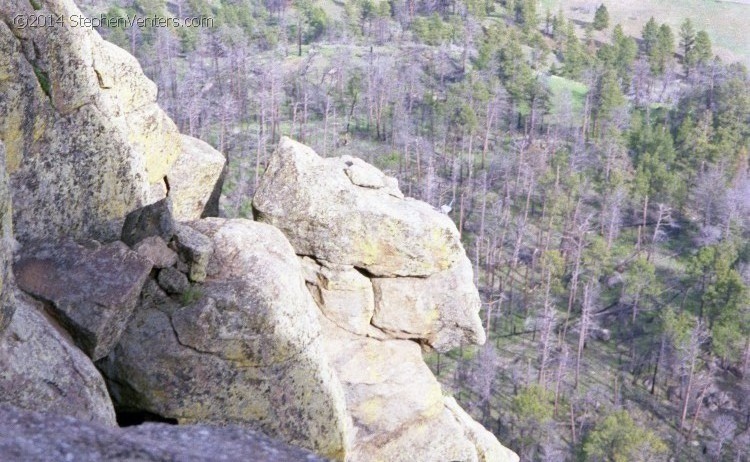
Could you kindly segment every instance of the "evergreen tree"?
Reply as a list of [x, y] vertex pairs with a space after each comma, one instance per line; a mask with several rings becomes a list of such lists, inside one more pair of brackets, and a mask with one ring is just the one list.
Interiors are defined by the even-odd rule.
[[594, 17], [593, 24], [593, 28], [598, 31], [606, 29], [609, 25], [609, 14], [607, 9], [605, 5], [601, 4], [596, 10]]
[[689, 18], [684, 20], [680, 27], [679, 35], [680, 37], [680, 48], [683, 58], [683, 62], [687, 75], [691, 69], [695, 64], [694, 60], [695, 58], [693, 51], [696, 39], [696, 33], [694, 28], [690, 19]]
[[655, 21], [654, 17], [651, 17], [642, 30], [642, 34], [641, 34], [643, 45], [643, 50], [646, 55], [650, 56], [655, 48], [658, 40], [659, 31], [659, 27]]

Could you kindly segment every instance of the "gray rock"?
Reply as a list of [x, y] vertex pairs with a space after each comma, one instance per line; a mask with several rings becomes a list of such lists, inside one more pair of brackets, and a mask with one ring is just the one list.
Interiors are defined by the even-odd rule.
[[189, 273], [190, 279], [195, 282], [201, 282], [205, 280], [207, 276], [209, 263], [214, 253], [214, 246], [212, 242], [209, 238], [192, 228], [183, 224], [178, 224], [174, 238], [174, 245], [178, 253], [183, 260], [188, 263], [190, 268]]
[[[17, 310], [10, 325], [0, 336], [0, 404], [11, 404], [25, 409], [54, 412], [73, 416], [84, 421], [92, 421], [111, 426], [115, 426], [115, 413], [102, 377], [89, 359], [73, 343], [66, 333], [43, 316], [41, 304], [32, 300], [28, 295], [18, 293], [17, 298]], [[0, 448], [0, 459], [7, 460], [4, 452]], [[0, 416], [0, 425], [6, 424], [6, 420]], [[0, 429], [0, 438], [8, 433]]]
[[153, 236], [157, 236], [168, 242], [175, 233], [175, 224], [172, 211], [172, 203], [170, 198], [166, 198], [153, 204], [143, 207], [128, 214], [122, 229], [121, 240], [132, 247], [144, 239]]
[[102, 461], [123, 462], [163, 462], [180, 461], [203, 462], [237, 462], [251, 460], [261, 462], [312, 462], [325, 460], [311, 453], [270, 438], [258, 431], [238, 426], [219, 426], [198, 425], [180, 426], [157, 423], [148, 423], [134, 427], [120, 428], [106, 427], [67, 416], [24, 411], [10, 406], [0, 406], [0, 453], [4, 462], [38, 462], [74, 460], [78, 462], [98, 462]]
[[152, 267], [150, 262], [131, 250], [120, 241], [97, 248], [88, 248], [71, 241], [37, 242], [25, 246], [21, 257], [14, 267], [18, 285], [22, 290], [51, 303], [54, 315], [73, 337], [77, 345], [94, 360], [105, 357], [117, 342], [134, 310], [144, 283]]
[[190, 283], [187, 278], [186, 275], [174, 268], [165, 268], [160, 270], [157, 279], [160, 286], [169, 294], [183, 294], [190, 290]]
[[3, 143], [0, 141], [0, 334], [8, 326], [15, 310], [15, 302], [13, 292], [13, 275], [11, 266], [15, 244], [15, 240], [12, 231], [12, 215], [11, 200], [5, 162], [5, 149]]
[[315, 303], [305, 287], [298, 258], [282, 234], [271, 226], [246, 220], [205, 219], [181, 226], [177, 236], [186, 236], [191, 228], [194, 234], [209, 240], [215, 248], [218, 273], [206, 279], [194, 301], [186, 306], [162, 297], [152, 285], [147, 286], [142, 302], [113, 353], [97, 364], [110, 385], [110, 391], [119, 409], [146, 411], [186, 423], [204, 422], [253, 424], [272, 436], [336, 459], [343, 459], [350, 445], [351, 427], [344, 405], [343, 391], [323, 354]]
[[156, 236], [152, 236], [144, 239], [135, 245], [134, 249], [137, 253], [150, 261], [155, 268], [165, 268], [173, 266], [178, 262], [178, 256], [174, 251], [168, 247], [167, 243], [160, 237]]

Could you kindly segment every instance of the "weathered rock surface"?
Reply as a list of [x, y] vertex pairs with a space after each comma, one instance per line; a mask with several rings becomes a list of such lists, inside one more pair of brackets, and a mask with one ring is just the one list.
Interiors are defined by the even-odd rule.
[[79, 347], [93, 359], [97, 360], [107, 355], [117, 342], [134, 310], [144, 283], [152, 267], [150, 262], [129, 249], [124, 243], [118, 242], [102, 246], [94, 241], [88, 242], [88, 248], [68, 240], [48, 242], [33, 242], [24, 247], [23, 254], [14, 267], [18, 285], [22, 290], [51, 303], [55, 317], [71, 334]]
[[207, 206], [214, 190], [214, 186], [220, 178], [226, 161], [223, 155], [204, 142], [182, 134], [184, 150], [183, 154], [179, 156], [167, 175], [169, 187], [169, 195], [172, 199], [175, 220], [192, 220], [200, 218]]
[[387, 460], [392, 461], [518, 461], [517, 456], [502, 446], [495, 437], [463, 412], [453, 399], [443, 396], [441, 387], [422, 359], [420, 347], [414, 342], [403, 340], [382, 340], [353, 335], [334, 325], [326, 319], [320, 319], [324, 329], [325, 351], [344, 387], [347, 407], [357, 430], [357, 436], [350, 460], [363, 461]]
[[0, 142], [0, 259], [0, 332], [1, 334], [10, 322], [15, 310], [15, 304], [13, 286], [13, 276], [11, 267], [15, 242], [12, 229], [12, 214], [11, 201], [5, 162], [5, 149], [3, 143]]
[[134, 246], [143, 240], [150, 237], [158, 237], [166, 241], [170, 241], [176, 230], [176, 226], [173, 215], [173, 208], [171, 198], [167, 197], [154, 203], [130, 212], [126, 217], [121, 233], [121, 240], [130, 246]]
[[[462, 343], [484, 343], [485, 335], [478, 315], [480, 304], [478, 292], [473, 283], [472, 269], [463, 249], [455, 226], [449, 218], [423, 202], [403, 198], [395, 182], [367, 163], [351, 157], [321, 159], [312, 149], [283, 137], [253, 200], [258, 219], [279, 227], [289, 239], [298, 254], [326, 263], [310, 270], [318, 275], [307, 277], [313, 293], [325, 315], [337, 324], [355, 333], [373, 335], [373, 326], [392, 337], [420, 340], [443, 352]], [[367, 274], [372, 276], [374, 307], [370, 307]]]
[[189, 265], [189, 275], [191, 280], [195, 282], [203, 282], [206, 278], [208, 274], [208, 265], [214, 253], [214, 244], [208, 237], [188, 226], [178, 224], [174, 240], [174, 245], [182, 261]]
[[163, 268], [158, 275], [158, 279], [159, 286], [169, 294], [183, 294], [190, 290], [190, 283], [188, 280], [186, 275], [174, 268]]
[[[377, 276], [427, 276], [449, 268], [455, 264], [464, 253], [456, 227], [447, 215], [439, 213], [426, 203], [411, 199], [404, 199], [392, 180], [381, 174], [381, 188], [372, 178], [377, 170], [361, 161], [355, 164], [352, 158], [321, 158], [310, 148], [287, 138], [282, 138], [252, 202], [257, 220], [274, 225], [285, 234], [298, 254], [312, 256], [317, 259], [357, 267]], [[364, 173], [351, 173], [355, 166]]]
[[67, 416], [24, 411], [10, 406], [0, 406], [0, 453], [4, 462], [38, 462], [74, 460], [78, 462], [134, 462], [192, 461], [196, 462], [233, 461], [283, 462], [322, 461], [324, 460], [306, 451], [269, 438], [261, 433], [239, 426], [225, 426], [221, 427], [204, 425], [179, 426], [150, 423], [135, 427], [121, 428], [106, 427]]
[[[157, 88], [144, 75], [136, 59], [123, 50], [105, 41], [91, 28], [75, 26], [66, 20], [66, 26], [20, 28], [13, 26], [13, 16], [34, 14], [67, 18], [82, 14], [71, 0], [40, 0], [35, 2], [7, 1], [0, 4], [0, 136], [6, 144], [17, 238], [23, 242], [40, 238], [63, 236], [109, 240], [117, 238], [127, 213], [165, 197], [168, 188], [164, 178], [179, 183], [180, 179], [173, 167], [184, 151], [193, 160], [193, 150], [208, 151], [205, 145], [180, 136], [175, 125], [156, 104]], [[178, 189], [178, 197], [204, 196], [195, 189], [189, 195]], [[211, 183], [205, 193], [209, 195], [214, 187]]]
[[214, 249], [210, 264], [215, 269], [197, 289], [197, 299], [185, 306], [169, 298], [151, 283], [144, 292], [142, 303], [114, 351], [98, 364], [108, 380], [113, 399], [121, 407], [144, 410], [185, 423], [196, 422], [238, 423], [258, 426], [270, 435], [336, 459], [343, 459], [351, 441], [351, 425], [345, 410], [343, 391], [323, 354], [315, 304], [305, 287], [299, 262], [290, 245], [279, 231], [267, 225], [243, 220], [206, 219], [183, 226], [177, 236], [188, 229], [208, 239]]
[[[88, 358], [74, 346], [65, 333], [56, 329], [41, 313], [42, 307], [26, 295], [17, 294], [17, 309], [10, 325], [0, 336], [0, 404], [8, 404], [29, 410], [46, 411], [69, 415], [85, 421], [92, 421], [111, 426], [115, 425], [114, 411], [102, 377]], [[6, 460], [4, 452], [0, 449], [0, 459]], [[5, 418], [0, 418], [0, 425], [7, 425]], [[6, 431], [0, 431], [0, 435], [4, 435]]]
[[429, 345], [439, 351], [444, 352], [460, 344], [484, 344], [485, 336], [478, 314], [481, 302], [473, 281], [471, 262], [463, 255], [457, 263], [451, 268], [425, 278], [372, 278], [374, 292], [375, 308], [371, 323], [391, 336], [398, 338], [423, 339]]
[[395, 181], [363, 161], [349, 157], [321, 159], [309, 148], [283, 138], [254, 198], [256, 218], [279, 227], [290, 240], [302, 263], [306, 283], [319, 307], [326, 355], [344, 388], [347, 408], [356, 429], [355, 444], [347, 456], [351, 461], [518, 461], [518, 457], [499, 443], [495, 437], [467, 415], [451, 398], [443, 396], [441, 387], [423, 360], [420, 343], [444, 351], [463, 343], [483, 343], [486, 339], [478, 315], [481, 299], [473, 282], [472, 267], [462, 247], [455, 227], [448, 217], [422, 202], [403, 198]]
[[144, 239], [134, 246], [134, 250], [140, 255], [151, 262], [154, 268], [167, 268], [173, 266], [178, 262], [178, 256], [174, 251], [168, 247], [166, 242], [160, 237], [156, 236], [152, 236]]
[[310, 292], [325, 316], [336, 324], [351, 332], [362, 335], [384, 336], [370, 324], [372, 319], [375, 308], [372, 282], [353, 267], [346, 265], [338, 265], [326, 262], [318, 262], [308, 257], [301, 258], [304, 276]]

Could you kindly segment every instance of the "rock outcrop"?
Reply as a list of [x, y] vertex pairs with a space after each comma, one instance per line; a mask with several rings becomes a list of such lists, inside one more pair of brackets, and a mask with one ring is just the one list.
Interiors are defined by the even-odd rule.
[[267, 169], [253, 202], [257, 219], [274, 225], [284, 232], [302, 261], [306, 283], [319, 307], [326, 355], [344, 388], [347, 409], [357, 430], [355, 440], [347, 455], [352, 461], [445, 461], [515, 461], [517, 456], [502, 446], [495, 437], [470, 418], [450, 397], [444, 396], [441, 387], [422, 359], [420, 344], [443, 351], [463, 343], [484, 343], [485, 337], [478, 316], [480, 303], [471, 268], [454, 225], [447, 217], [423, 202], [404, 198], [394, 180], [360, 160], [346, 157], [323, 159], [307, 147], [283, 137]]
[[426, 203], [411, 199], [404, 199], [394, 179], [387, 177], [363, 161], [349, 157], [322, 159], [310, 148], [283, 137], [254, 196], [253, 204], [256, 219], [279, 228], [288, 238], [299, 255], [313, 256], [317, 259], [356, 267], [378, 277], [406, 276], [424, 277], [451, 268], [464, 254], [456, 227], [447, 215], [438, 213]]
[[[370, 324], [392, 337], [418, 339], [443, 352], [462, 343], [484, 343], [484, 332], [478, 316], [480, 300], [472, 279], [472, 272], [455, 225], [448, 217], [423, 202], [403, 197], [395, 181], [365, 162], [349, 157], [323, 159], [308, 147], [287, 138], [282, 138], [255, 195], [253, 202], [256, 219], [279, 228], [290, 241], [298, 255], [312, 257], [324, 267], [334, 265], [354, 269], [372, 278], [375, 306], [360, 306], [364, 319], [357, 322]], [[322, 303], [324, 312], [328, 313], [342, 310]], [[346, 290], [353, 290], [366, 282], [358, 282]], [[323, 273], [319, 273], [323, 281], [329, 278]], [[356, 310], [351, 304], [346, 310]]]
[[196, 425], [180, 426], [152, 423], [121, 429], [107, 427], [66, 415], [24, 411], [7, 405], [0, 407], [0, 453], [4, 462], [38, 462], [74, 460], [78, 462], [156, 462], [171, 461], [216, 462], [245, 460], [277, 462], [316, 462], [325, 460], [308, 452], [271, 439], [261, 433], [244, 427]]
[[[105, 41], [90, 27], [75, 26], [67, 19], [81, 14], [72, 0], [42, 0], [36, 1], [7, 0], [0, 7], [0, 136], [6, 145], [8, 169], [13, 197], [16, 237], [21, 241], [62, 236], [106, 240], [117, 238], [125, 216], [133, 210], [161, 199], [169, 192], [181, 219], [199, 219], [223, 167], [223, 157], [203, 142], [181, 135], [175, 125], [156, 103], [157, 87], [144, 76], [136, 59], [120, 48]], [[39, 15], [65, 18], [65, 24], [48, 27], [17, 27], [12, 20], [17, 15]]]
[[[184, 423], [206, 422], [243, 424], [259, 428], [271, 435], [335, 459], [342, 459], [350, 445], [351, 425], [346, 410], [341, 385], [323, 355], [320, 330], [316, 317], [317, 308], [305, 287], [299, 262], [288, 242], [278, 230], [270, 226], [245, 220], [206, 219], [181, 226], [175, 239], [182, 237], [177, 247], [192, 247], [191, 264], [207, 263], [203, 283], [194, 286], [191, 295], [170, 297], [155, 284], [151, 284], [144, 293], [141, 304], [114, 352], [98, 364], [109, 381], [110, 390], [117, 405], [128, 410], [146, 411]], [[196, 247], [213, 249], [210, 254], [198, 252]], [[195, 255], [208, 255], [205, 261]]]

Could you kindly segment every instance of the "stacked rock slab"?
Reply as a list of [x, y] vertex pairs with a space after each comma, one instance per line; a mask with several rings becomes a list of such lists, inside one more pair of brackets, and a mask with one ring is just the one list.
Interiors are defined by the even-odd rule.
[[[223, 156], [202, 142], [179, 134], [175, 125], [156, 103], [157, 87], [144, 76], [136, 59], [116, 46], [103, 40], [92, 28], [74, 24], [68, 19], [81, 14], [72, 0], [4, 0], [0, 5], [0, 137], [6, 144], [8, 170], [15, 207], [16, 238], [22, 242], [64, 236], [71, 238], [116, 239], [126, 215], [131, 211], [170, 195], [181, 220], [200, 217], [223, 167]], [[64, 17], [64, 25], [53, 24], [49, 27], [22, 27], [12, 19], [17, 16]]]
[[353, 461], [445, 461], [518, 461], [518, 457], [464, 412], [451, 397], [444, 397], [440, 386], [422, 359], [420, 344], [444, 351], [463, 343], [484, 343], [485, 337], [478, 315], [480, 300], [472, 278], [472, 271], [453, 221], [425, 203], [403, 197], [395, 181], [361, 160], [348, 157], [323, 159], [307, 147], [284, 137], [270, 163], [253, 201], [255, 218], [283, 230], [303, 264], [306, 283], [320, 309], [319, 317], [323, 330], [324, 351], [344, 388], [347, 409], [356, 428], [355, 442], [347, 456]]

